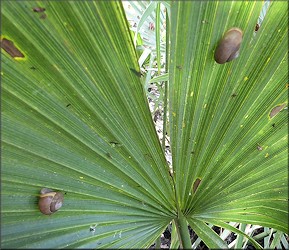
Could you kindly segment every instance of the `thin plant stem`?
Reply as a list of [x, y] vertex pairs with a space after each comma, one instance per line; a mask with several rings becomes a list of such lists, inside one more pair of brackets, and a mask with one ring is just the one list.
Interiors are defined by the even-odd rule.
[[158, 237], [155, 243], [155, 249], [160, 249], [161, 247], [161, 237], [162, 236]]
[[160, 11], [161, 11], [160, 7], [160, 3], [158, 3], [156, 7], [156, 38], [156, 45], [157, 59], [158, 75], [160, 75], [161, 65], [161, 59], [160, 42]]
[[[163, 132], [162, 143], [162, 147], [165, 154], [165, 145], [166, 133], [167, 119], [167, 115], [168, 97], [168, 81], [165, 81], [164, 84], [164, 94], [163, 113]], [[166, 9], [166, 56], [165, 69], [165, 73], [169, 72], [168, 71], [168, 67], [169, 49], [169, 21], [168, 12]]]
[[192, 243], [191, 245], [191, 241], [187, 224], [187, 221], [185, 217], [181, 211], [178, 211], [178, 218], [175, 219], [176, 226], [178, 235], [179, 236], [180, 246], [181, 249], [191, 249]]

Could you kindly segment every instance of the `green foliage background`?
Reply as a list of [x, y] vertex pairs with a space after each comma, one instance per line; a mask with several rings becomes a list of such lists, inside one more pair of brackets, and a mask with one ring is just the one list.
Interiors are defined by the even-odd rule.
[[[2, 37], [12, 40], [17, 48], [25, 55], [25, 59], [14, 59], [2, 49], [2, 144], [1, 236], [3, 248], [132, 248], [149, 247], [165, 229], [171, 220], [178, 221], [183, 214], [193, 229], [209, 247], [225, 247], [225, 243], [208, 227], [207, 223], [227, 227], [226, 222], [233, 221], [272, 227], [286, 232], [288, 228], [287, 145], [287, 109], [283, 109], [273, 118], [269, 117], [271, 110], [278, 105], [286, 104], [288, 35], [286, 2], [273, 2], [258, 32], [254, 36], [254, 28], [263, 2], [171, 2], [169, 66], [169, 112], [174, 174], [170, 176], [168, 167], [154, 127], [141, 81], [134, 71], [139, 71], [136, 54], [121, 2], [87, 1], [58, 2], [54, 1], [29, 1], [13, 2], [3, 1], [2, 6]], [[224, 65], [217, 65], [213, 59], [213, 52], [222, 34], [233, 25], [245, 30], [239, 59]], [[46, 187], [65, 192], [65, 204], [58, 212], [50, 216], [41, 215], [37, 207], [39, 189]], [[31, 10], [37, 6], [45, 7], [46, 19]], [[197, 178], [202, 180], [195, 194], [192, 189]]]

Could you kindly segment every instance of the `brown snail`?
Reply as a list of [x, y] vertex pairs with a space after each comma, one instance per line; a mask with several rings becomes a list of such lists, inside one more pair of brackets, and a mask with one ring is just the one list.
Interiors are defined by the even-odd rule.
[[46, 188], [42, 188], [40, 192], [40, 197], [38, 205], [41, 212], [46, 215], [49, 215], [55, 212], [62, 206], [64, 197], [62, 193], [60, 192], [56, 192], [50, 189]]
[[216, 48], [214, 57], [216, 62], [220, 64], [225, 64], [223, 63], [229, 62], [239, 56], [239, 51], [242, 40], [243, 33], [241, 29], [240, 29], [236, 27], [230, 29], [226, 32]]

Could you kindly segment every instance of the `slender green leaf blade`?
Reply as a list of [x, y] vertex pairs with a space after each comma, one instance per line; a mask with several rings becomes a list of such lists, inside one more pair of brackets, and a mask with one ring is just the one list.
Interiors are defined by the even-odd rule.
[[228, 247], [226, 243], [221, 239], [219, 235], [215, 232], [205, 223], [203, 221], [189, 218], [188, 221], [191, 227], [207, 246], [211, 249], [228, 249]]

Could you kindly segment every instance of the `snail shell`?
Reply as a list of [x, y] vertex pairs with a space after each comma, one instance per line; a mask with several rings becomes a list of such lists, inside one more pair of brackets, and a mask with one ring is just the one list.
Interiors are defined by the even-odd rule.
[[216, 48], [214, 57], [216, 62], [220, 64], [223, 64], [232, 60], [238, 57], [239, 55], [239, 50], [242, 39], [243, 33], [241, 29], [235, 27], [230, 29], [225, 33], [223, 37], [219, 43], [217, 48]]
[[62, 206], [64, 197], [62, 193], [60, 192], [56, 192], [50, 189], [46, 188], [42, 188], [40, 192], [40, 197], [38, 205], [41, 212], [46, 215], [49, 215], [55, 212]]

